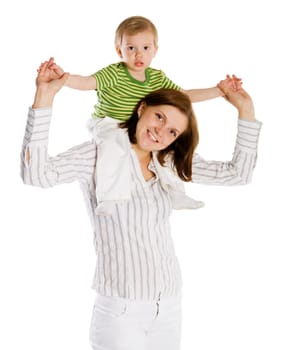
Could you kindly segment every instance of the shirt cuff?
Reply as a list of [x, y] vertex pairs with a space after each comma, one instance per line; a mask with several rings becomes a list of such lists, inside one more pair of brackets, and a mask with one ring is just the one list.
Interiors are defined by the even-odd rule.
[[28, 120], [26, 132], [27, 140], [28, 138], [30, 142], [37, 142], [44, 141], [48, 139], [49, 127], [51, 119], [52, 112], [52, 108], [51, 107], [34, 109], [30, 106], [28, 116]]
[[257, 121], [246, 120], [242, 119], [238, 119], [238, 127], [237, 144], [239, 147], [248, 152], [256, 152], [257, 150], [259, 136], [262, 124], [262, 123], [256, 120]]

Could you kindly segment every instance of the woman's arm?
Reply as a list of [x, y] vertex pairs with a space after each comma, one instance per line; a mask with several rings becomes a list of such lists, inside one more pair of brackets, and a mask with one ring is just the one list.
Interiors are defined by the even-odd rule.
[[192, 181], [198, 183], [216, 185], [243, 185], [249, 183], [252, 177], [253, 171], [255, 167], [257, 158], [257, 149], [260, 131], [262, 124], [255, 119], [254, 105], [252, 99], [244, 89], [234, 91], [224, 86], [221, 81], [219, 86], [223, 91], [228, 102], [237, 108], [239, 117], [238, 122], [238, 130], [235, 147], [232, 160], [226, 162], [216, 161], [206, 161], [197, 154], [194, 156], [192, 169], [193, 171]]
[[224, 162], [220, 161], [207, 161], [205, 160], [197, 154], [194, 155], [192, 169], [192, 181], [196, 183], [214, 185], [244, 185], [251, 182], [253, 171], [255, 167], [257, 158], [257, 149], [260, 131], [262, 123], [255, 121], [251, 121], [240, 119], [238, 121], [238, 130], [235, 147], [232, 160]]
[[48, 143], [49, 129], [52, 111], [52, 103], [56, 94], [64, 84], [64, 77], [59, 79], [49, 80], [46, 64], [38, 75], [36, 82], [37, 88], [34, 100], [33, 107], [29, 109], [28, 117], [21, 156], [21, 175], [24, 183], [41, 187], [49, 187], [57, 184], [69, 182], [82, 179], [89, 180], [92, 175], [96, 157], [95, 146], [93, 142], [87, 142], [79, 146], [77, 146], [55, 157], [48, 157]]
[[48, 152], [48, 142], [49, 128], [51, 116], [51, 108], [43, 108], [35, 109], [29, 108], [28, 117], [21, 155], [21, 175], [22, 179], [25, 184], [39, 187], [46, 188], [65, 183], [69, 183], [76, 180], [83, 181], [90, 181], [92, 176], [95, 162], [96, 150], [93, 142], [86, 142], [71, 149], [54, 157], [49, 157]]

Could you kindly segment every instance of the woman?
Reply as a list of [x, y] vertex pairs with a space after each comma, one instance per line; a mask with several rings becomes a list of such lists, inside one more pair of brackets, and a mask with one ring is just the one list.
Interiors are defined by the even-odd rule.
[[90, 341], [93, 349], [130, 350], [179, 349], [181, 324], [181, 281], [180, 270], [170, 233], [169, 217], [172, 209], [172, 204], [169, 192], [172, 176], [164, 173], [161, 164], [165, 161], [170, 161], [181, 180], [210, 184], [229, 185], [239, 185], [248, 183], [251, 179], [256, 160], [258, 137], [261, 124], [255, 120], [253, 104], [249, 95], [242, 89], [238, 91], [231, 90], [221, 82], [220, 86], [229, 102], [237, 108], [239, 115], [237, 140], [233, 159], [229, 162], [207, 162], [194, 153], [198, 140], [198, 133], [194, 114], [189, 99], [180, 92], [171, 90], [161, 90], [145, 97], [138, 105], [132, 117], [117, 132], [123, 132], [129, 143], [129, 162], [131, 177], [131, 201], [117, 205], [112, 215], [103, 217], [95, 215], [96, 204], [94, 171], [96, 164], [96, 152], [95, 143], [90, 141], [75, 147], [53, 158], [48, 157], [47, 144], [53, 99], [68, 77], [65, 73], [60, 79], [50, 80], [47, 63], [39, 73], [36, 82], [37, 87], [33, 106], [30, 108], [22, 154], [22, 177], [24, 182], [33, 186], [48, 187], [77, 180], [80, 182], [94, 229], [94, 240], [97, 257], [96, 271], [93, 286], [97, 293], [90, 330]]

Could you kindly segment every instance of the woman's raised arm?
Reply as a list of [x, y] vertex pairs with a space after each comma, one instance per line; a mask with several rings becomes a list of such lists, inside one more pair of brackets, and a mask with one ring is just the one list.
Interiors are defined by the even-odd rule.
[[238, 128], [234, 152], [231, 161], [208, 161], [196, 154], [193, 159], [192, 172], [193, 172], [192, 181], [196, 183], [215, 185], [231, 186], [236, 185], [244, 185], [250, 183], [256, 163], [258, 142], [262, 123], [255, 119], [254, 104], [249, 94], [242, 88], [238, 90], [228, 89], [223, 86], [221, 82], [218, 86], [223, 90], [226, 100], [238, 109]]
[[35, 110], [37, 108], [50, 107], [52, 106], [54, 98], [57, 93], [62, 87], [68, 78], [69, 73], [64, 73], [60, 78], [54, 78], [52, 74], [52, 70], [49, 68], [51, 57], [50, 60], [43, 63], [41, 68], [38, 73], [36, 80], [36, 91], [34, 99], [34, 102], [32, 106]]
[[68, 76], [68, 73], [57, 79], [51, 78], [48, 68], [48, 60], [42, 66], [41, 70], [38, 74], [36, 80], [36, 91], [33, 105], [29, 110], [22, 150], [21, 155], [21, 176], [25, 184], [46, 188], [63, 183], [71, 182], [75, 180], [84, 181], [91, 181], [96, 159], [96, 149], [94, 143], [90, 141], [75, 147], [54, 157], [49, 157], [48, 152], [48, 145], [49, 129], [52, 113], [52, 105], [54, 97], [64, 84]]

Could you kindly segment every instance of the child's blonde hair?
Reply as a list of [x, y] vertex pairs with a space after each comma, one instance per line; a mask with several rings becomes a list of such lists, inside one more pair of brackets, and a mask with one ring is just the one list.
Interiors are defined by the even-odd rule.
[[140, 16], [133, 16], [127, 18], [119, 24], [119, 25], [116, 30], [115, 35], [115, 47], [120, 47], [120, 46], [122, 42], [123, 35], [127, 34], [128, 35], [134, 35], [148, 30], [152, 32], [154, 37], [154, 44], [157, 49], [158, 45], [158, 32], [154, 24], [148, 19], [144, 17]]

